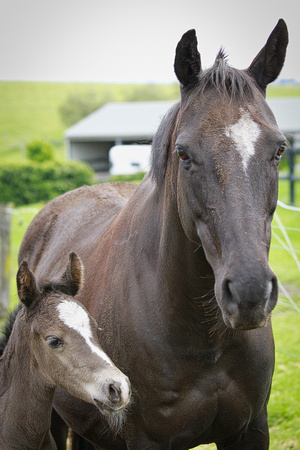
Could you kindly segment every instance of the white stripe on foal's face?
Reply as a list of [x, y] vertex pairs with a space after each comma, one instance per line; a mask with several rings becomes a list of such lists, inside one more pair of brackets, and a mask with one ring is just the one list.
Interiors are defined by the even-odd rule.
[[92, 334], [90, 322], [89, 317], [86, 311], [79, 305], [75, 302], [64, 300], [56, 307], [59, 313], [59, 317], [63, 322], [67, 326], [75, 330], [84, 338], [90, 349], [110, 365], [113, 366], [113, 364], [109, 357], [95, 345], [91, 341]]
[[260, 130], [258, 125], [251, 117], [249, 113], [245, 112], [236, 123], [225, 128], [225, 132], [226, 136], [231, 138], [235, 144], [236, 149], [240, 154], [242, 158], [243, 167], [246, 173], [248, 164], [250, 157], [255, 154], [255, 144], [260, 134]]

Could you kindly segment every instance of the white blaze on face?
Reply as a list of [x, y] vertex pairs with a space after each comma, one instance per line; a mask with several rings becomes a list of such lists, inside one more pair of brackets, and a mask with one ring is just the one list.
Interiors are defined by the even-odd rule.
[[85, 310], [79, 305], [75, 302], [64, 300], [56, 307], [59, 313], [59, 317], [66, 326], [73, 329], [79, 333], [83, 337], [90, 348], [96, 354], [107, 363], [113, 367], [113, 364], [108, 355], [95, 345], [91, 342], [92, 334], [89, 316]]
[[238, 151], [241, 156], [244, 170], [246, 172], [248, 164], [250, 157], [255, 154], [255, 144], [257, 141], [260, 134], [260, 129], [258, 125], [252, 118], [249, 113], [245, 112], [236, 123], [230, 126], [225, 128], [225, 132], [226, 136], [232, 139], [235, 145], [236, 150]]

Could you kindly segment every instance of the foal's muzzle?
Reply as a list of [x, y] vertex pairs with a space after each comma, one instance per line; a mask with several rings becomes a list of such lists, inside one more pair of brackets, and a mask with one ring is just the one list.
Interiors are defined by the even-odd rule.
[[130, 400], [131, 392], [130, 384], [128, 378], [124, 377], [121, 381], [109, 379], [104, 382], [101, 387], [101, 391], [99, 395], [93, 399], [96, 406], [104, 413], [114, 413], [118, 412], [122, 410], [126, 407]]

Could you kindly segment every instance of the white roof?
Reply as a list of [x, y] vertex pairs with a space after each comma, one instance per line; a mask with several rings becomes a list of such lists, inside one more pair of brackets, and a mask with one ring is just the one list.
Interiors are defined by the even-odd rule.
[[173, 101], [155, 102], [123, 102], [109, 103], [89, 115], [74, 125], [66, 131], [65, 136], [68, 139], [80, 140], [83, 139], [99, 140], [104, 141], [123, 139], [131, 140], [140, 139], [151, 139], [155, 133], [163, 116], [174, 103]]
[[[123, 102], [109, 103], [84, 118], [67, 130], [65, 134], [66, 138], [72, 140], [94, 140], [107, 141], [124, 140], [151, 139], [154, 135], [162, 118], [175, 101], [165, 101], [159, 102], [155, 101], [153, 102]], [[300, 97], [281, 97], [266, 99], [271, 108], [276, 118], [279, 127], [283, 132], [290, 133], [300, 133]]]

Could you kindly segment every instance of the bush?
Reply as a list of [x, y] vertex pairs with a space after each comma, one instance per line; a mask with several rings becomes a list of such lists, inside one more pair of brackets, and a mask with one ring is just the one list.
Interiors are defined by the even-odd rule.
[[66, 192], [86, 184], [90, 185], [95, 182], [93, 170], [84, 163], [76, 161], [62, 162], [48, 162], [43, 164], [19, 162], [17, 163], [9, 163], [5, 164], [0, 167], [0, 203], [12, 202], [17, 206], [40, 202], [46, 202]]
[[28, 159], [29, 159], [36, 162], [43, 163], [54, 159], [54, 150], [52, 146], [47, 142], [39, 140], [34, 140], [28, 144], [26, 150]]

